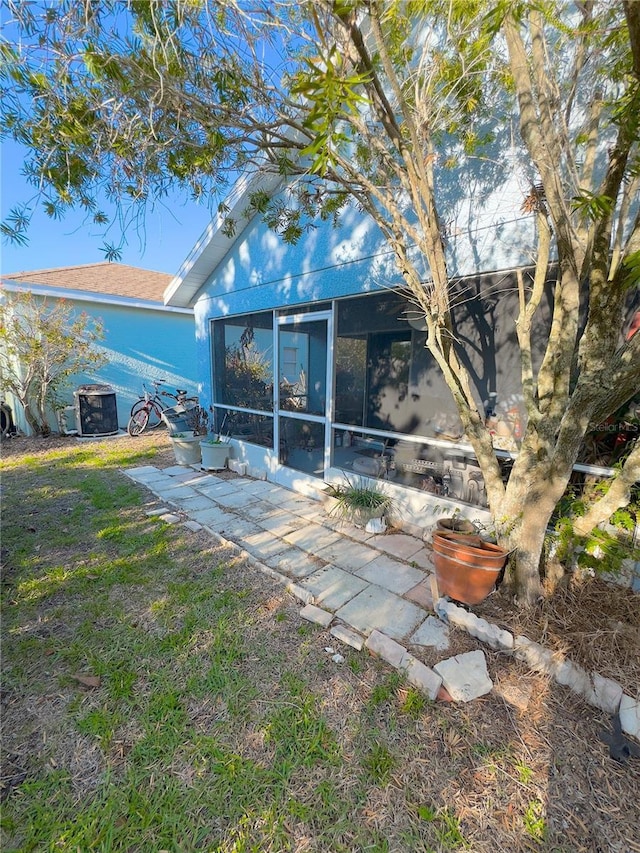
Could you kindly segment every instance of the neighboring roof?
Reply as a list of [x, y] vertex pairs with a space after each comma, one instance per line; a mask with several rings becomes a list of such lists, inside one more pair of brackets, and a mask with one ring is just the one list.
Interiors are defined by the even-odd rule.
[[[241, 177], [234, 185], [225, 200], [223, 210], [212, 220], [196, 243], [167, 289], [164, 299], [166, 305], [173, 306], [191, 307], [198, 292], [212, 272], [225, 256], [230, 248], [250, 222], [245, 216], [252, 194], [260, 190], [270, 194], [276, 190], [283, 181], [282, 175], [258, 169], [250, 175]], [[224, 227], [230, 219], [237, 225], [233, 235]]]
[[163, 304], [163, 294], [172, 280], [172, 275], [115, 263], [103, 262], [94, 264], [22, 272], [2, 275], [2, 280], [22, 284], [26, 287], [38, 285], [82, 292], [117, 296], [159, 303]]

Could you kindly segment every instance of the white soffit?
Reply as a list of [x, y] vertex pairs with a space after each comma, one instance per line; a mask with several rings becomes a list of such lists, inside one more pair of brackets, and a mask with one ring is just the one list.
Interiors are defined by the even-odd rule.
[[[168, 306], [192, 307], [198, 292], [229, 250], [231, 246], [249, 224], [249, 219], [243, 220], [244, 214], [248, 207], [251, 195], [258, 191], [264, 191], [270, 194], [281, 184], [283, 178], [280, 174], [264, 171], [257, 171], [248, 176], [244, 176], [235, 183], [224, 202], [228, 210], [217, 214], [197, 241], [164, 293], [164, 303]], [[221, 230], [228, 218], [236, 221], [236, 232], [231, 236], [225, 235]]]

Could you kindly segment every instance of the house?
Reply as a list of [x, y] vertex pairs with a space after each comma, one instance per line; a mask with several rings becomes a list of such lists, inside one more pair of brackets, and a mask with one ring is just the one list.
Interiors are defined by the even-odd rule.
[[[196, 357], [192, 308], [164, 305], [163, 294], [172, 279], [170, 275], [121, 264], [104, 262], [93, 264], [2, 275], [2, 287], [7, 292], [27, 290], [42, 300], [64, 299], [78, 311], [102, 322], [105, 337], [102, 346], [108, 362], [92, 375], [78, 375], [68, 393], [68, 404], [73, 405], [73, 390], [83, 384], [109, 385], [115, 393], [118, 423], [121, 428], [126, 427], [132, 405], [141, 395], [144, 381], [148, 386], [154, 380], [164, 380], [168, 391], [184, 387], [191, 395], [197, 392], [195, 363]], [[17, 427], [24, 432], [28, 431], [19, 407], [9, 401]]]
[[[426, 345], [426, 334], [419, 315], [399, 289], [401, 281], [389, 249], [375, 223], [353, 208], [345, 212], [337, 229], [322, 221], [293, 246], [285, 243], [257, 216], [244, 218], [250, 196], [258, 189], [283, 194], [276, 176], [257, 173], [237, 185], [226, 203], [225, 216], [245, 225], [232, 237], [220, 215], [205, 231], [165, 293], [166, 305], [194, 309], [201, 398], [214, 406], [218, 427], [231, 437], [235, 456], [273, 481], [316, 496], [326, 482], [344, 475], [383, 478], [388, 491], [402, 502], [405, 523], [423, 526], [436, 504], [441, 509], [457, 507], [474, 519], [485, 516], [486, 497], [481, 473], [469, 444], [465, 442], [453, 399]], [[503, 189], [486, 203], [484, 214], [498, 238], [485, 241], [489, 254], [480, 259], [467, 232], [452, 241], [457, 283], [456, 333], [468, 341], [469, 367], [475, 380], [479, 407], [496, 411], [497, 439], [507, 467], [524, 424], [514, 323], [518, 305], [517, 269], [526, 270], [531, 238], [530, 218], [519, 212], [520, 198], [511, 198], [509, 211]], [[510, 215], [512, 235], [504, 233]]]
[[[388, 246], [375, 224], [356, 209], [346, 209], [337, 228], [321, 221], [294, 246], [283, 242], [258, 216], [245, 216], [252, 194], [259, 190], [285, 198], [278, 176], [258, 172], [236, 184], [221, 215], [212, 221], [165, 292], [166, 305], [194, 309], [196, 328], [197, 372], [202, 400], [214, 407], [217, 427], [231, 438], [234, 456], [268, 479], [315, 497], [326, 482], [345, 476], [379, 478], [402, 509], [402, 523], [424, 528], [434, 516], [457, 510], [471, 519], [488, 518], [483, 477], [462, 429], [450, 391], [426, 345], [426, 332], [419, 314], [399, 288], [402, 283]], [[462, 340], [479, 407], [494, 422], [494, 444], [507, 474], [526, 422], [520, 383], [521, 368], [514, 321], [518, 312], [518, 279], [529, 277], [534, 237], [531, 217], [521, 211], [521, 194], [512, 186], [499, 186], [476, 204], [472, 221], [463, 207], [449, 234], [450, 271], [455, 272], [455, 333]], [[539, 363], [546, 334], [532, 334], [533, 358]], [[605, 477], [612, 470], [579, 464], [575, 469]], [[546, 326], [551, 316], [550, 299], [541, 306], [539, 322]], [[240, 224], [234, 236], [225, 227], [225, 216]]]

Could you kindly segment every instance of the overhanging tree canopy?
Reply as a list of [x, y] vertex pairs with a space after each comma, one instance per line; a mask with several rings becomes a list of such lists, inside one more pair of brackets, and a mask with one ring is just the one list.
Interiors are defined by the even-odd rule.
[[[540, 593], [539, 563], [547, 524], [566, 487], [585, 432], [633, 396], [640, 384], [640, 335], [620, 339], [631, 289], [639, 287], [640, 249], [638, 130], [640, 119], [640, 17], [637, 4], [598, 0], [546, 3], [473, 0], [417, 0], [413, 2], [335, 2], [250, 4], [191, 0], [10, 3], [22, 41], [4, 46], [2, 129], [29, 148], [27, 170], [50, 215], [61, 216], [67, 206], [81, 206], [100, 223], [99, 192], [118, 202], [144, 205], [177, 184], [198, 196], [220, 199], [229, 178], [254, 167], [275, 170], [289, 182], [291, 203], [276, 205], [259, 192], [252, 199], [252, 211], [260, 212], [285, 240], [296, 241], [314, 217], [336, 217], [348, 199], [374, 218], [389, 243], [410, 295], [426, 317], [429, 349], [440, 365], [482, 469], [499, 539], [515, 552], [515, 576], [521, 601], [533, 601]], [[528, 425], [509, 482], [505, 484], [452, 328], [450, 280], [444, 230], [449, 199], [442, 186], [469, 173], [490, 150], [499, 129], [518, 135], [515, 157], [504, 157], [503, 172], [527, 176], [524, 207], [536, 223], [535, 277], [531, 289], [521, 285], [517, 333]], [[532, 360], [531, 335], [552, 258], [558, 272], [553, 287], [553, 317], [541, 366]], [[21, 208], [2, 226], [9, 237], [25, 240], [29, 210]]]

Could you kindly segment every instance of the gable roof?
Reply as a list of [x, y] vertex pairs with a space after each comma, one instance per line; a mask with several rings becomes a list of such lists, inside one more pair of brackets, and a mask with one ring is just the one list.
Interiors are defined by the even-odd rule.
[[[168, 287], [164, 298], [166, 306], [192, 306], [199, 291], [217, 266], [250, 223], [251, 218], [246, 216], [252, 194], [261, 190], [271, 195], [283, 182], [283, 176], [269, 171], [263, 168], [256, 167], [253, 172], [238, 179], [225, 199], [223, 207], [219, 210], [196, 243]], [[226, 227], [231, 220], [236, 224], [233, 233]]]
[[101, 263], [22, 272], [2, 275], [2, 280], [22, 284], [26, 287], [36, 285], [90, 293], [116, 296], [159, 303], [163, 305], [163, 294], [172, 279], [172, 275], [116, 263], [102, 262]]

